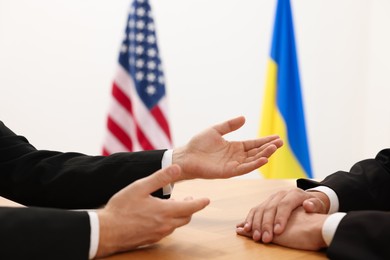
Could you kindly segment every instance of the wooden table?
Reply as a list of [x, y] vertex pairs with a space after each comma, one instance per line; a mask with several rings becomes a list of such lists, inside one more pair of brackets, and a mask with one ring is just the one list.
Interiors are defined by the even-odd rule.
[[195, 198], [206, 197], [211, 199], [210, 206], [195, 214], [189, 224], [177, 229], [174, 233], [155, 244], [151, 246], [120, 254], [114, 255], [104, 259], [109, 260], [137, 259], [170, 260], [174, 259], [187, 260], [212, 259], [286, 259], [327, 259], [324, 253], [290, 249], [270, 244], [256, 243], [248, 238], [236, 235], [235, 230], [235, 225], [244, 219], [249, 210], [271, 194], [278, 190], [295, 186], [295, 180], [281, 180], [241, 179], [236, 178], [225, 180], [195, 180], [179, 183], [175, 185], [172, 197], [176, 199], [181, 199], [190, 195]]

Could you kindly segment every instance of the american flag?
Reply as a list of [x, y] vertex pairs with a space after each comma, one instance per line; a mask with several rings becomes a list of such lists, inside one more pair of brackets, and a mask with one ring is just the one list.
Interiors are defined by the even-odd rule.
[[112, 87], [112, 100], [107, 119], [107, 134], [103, 146], [103, 155], [108, 155], [117, 152], [172, 148], [172, 142], [167, 114], [167, 101], [165, 87], [165, 82], [158, 50], [155, 31], [155, 24], [153, 19], [150, 5], [148, 0], [134, 0], [129, 10], [126, 28], [120, 52], [118, 68]]

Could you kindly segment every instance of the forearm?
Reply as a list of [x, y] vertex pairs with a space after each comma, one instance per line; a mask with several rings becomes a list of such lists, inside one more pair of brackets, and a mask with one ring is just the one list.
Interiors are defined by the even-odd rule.
[[390, 191], [387, 184], [390, 183], [390, 149], [380, 151], [375, 159], [362, 160], [354, 165], [349, 172], [340, 171], [330, 175], [320, 182], [304, 179], [299, 179], [297, 182], [299, 188], [306, 189], [322, 185], [329, 187], [336, 192], [339, 199], [339, 210], [344, 212], [356, 210], [390, 210], [390, 205], [387, 200], [390, 196]]
[[[9, 129], [0, 121], [0, 195], [25, 205], [31, 205], [49, 207], [74, 208], [90, 208], [102, 205], [117, 191], [136, 180], [147, 176], [161, 168], [161, 161], [164, 151], [151, 151], [135, 153], [119, 153], [107, 157], [99, 156], [89, 156], [78, 153], [66, 153], [36, 149], [22, 136], [18, 136]], [[158, 196], [162, 196], [162, 191], [157, 191]]]
[[96, 156], [93, 157], [74, 153], [62, 153], [47, 151], [34, 151], [16, 159], [15, 164], [20, 165], [11, 169], [0, 166], [2, 174], [0, 184], [0, 191], [3, 196], [11, 199], [26, 205], [35, 205], [47, 207], [76, 208], [88, 208], [97, 207], [107, 202], [110, 197], [119, 190], [138, 179], [142, 178], [161, 168], [161, 160], [163, 151], [158, 151], [143, 153], [127, 153], [115, 154], [108, 157]]
[[106, 157], [100, 156], [89, 156], [78, 153], [64, 153], [52, 151], [37, 150], [22, 137], [11, 134], [0, 138], [1, 147], [0, 152], [0, 195], [23, 204], [50, 207], [73, 208], [87, 208], [101, 206], [116, 192], [133, 181], [146, 176], [161, 168], [161, 160], [163, 151], [159, 151], [140, 153], [121, 153]]
[[87, 260], [88, 256], [90, 240], [90, 228], [88, 216], [86, 212], [78, 212], [52, 209], [34, 208], [0, 208], [0, 242], [1, 246], [0, 255], [0, 259], [58, 259]]
[[327, 251], [327, 255], [332, 259], [388, 259], [390, 255], [390, 248], [387, 243], [390, 239], [390, 224], [389, 220], [390, 216], [390, 212], [368, 211], [356, 211], [354, 212], [349, 212], [341, 221], [337, 229], [334, 237]]

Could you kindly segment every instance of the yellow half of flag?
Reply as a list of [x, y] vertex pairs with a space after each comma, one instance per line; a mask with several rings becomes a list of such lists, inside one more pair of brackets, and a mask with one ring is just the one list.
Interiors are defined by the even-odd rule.
[[298, 65], [295, 44], [290, 1], [288, 0], [278, 0], [275, 21], [270, 60], [268, 63], [268, 67], [260, 130], [259, 135], [264, 136], [273, 134], [277, 134], [284, 140], [284, 146], [277, 151], [270, 159], [268, 164], [259, 169], [265, 178], [289, 178], [312, 177], [308, 145], [305, 126], [304, 113], [300, 85]]

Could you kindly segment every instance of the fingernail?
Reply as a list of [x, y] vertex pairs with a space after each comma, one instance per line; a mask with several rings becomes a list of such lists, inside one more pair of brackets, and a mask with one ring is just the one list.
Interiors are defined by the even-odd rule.
[[259, 231], [257, 230], [255, 230], [253, 234], [253, 240], [258, 241], [260, 240], [261, 235]]
[[266, 232], [263, 232], [262, 237], [262, 241], [265, 243], [269, 243], [270, 241], [270, 235], [268, 231], [264, 231]]
[[243, 226], [244, 230], [249, 231], [250, 231], [250, 227], [249, 223], [245, 223], [244, 228]]

